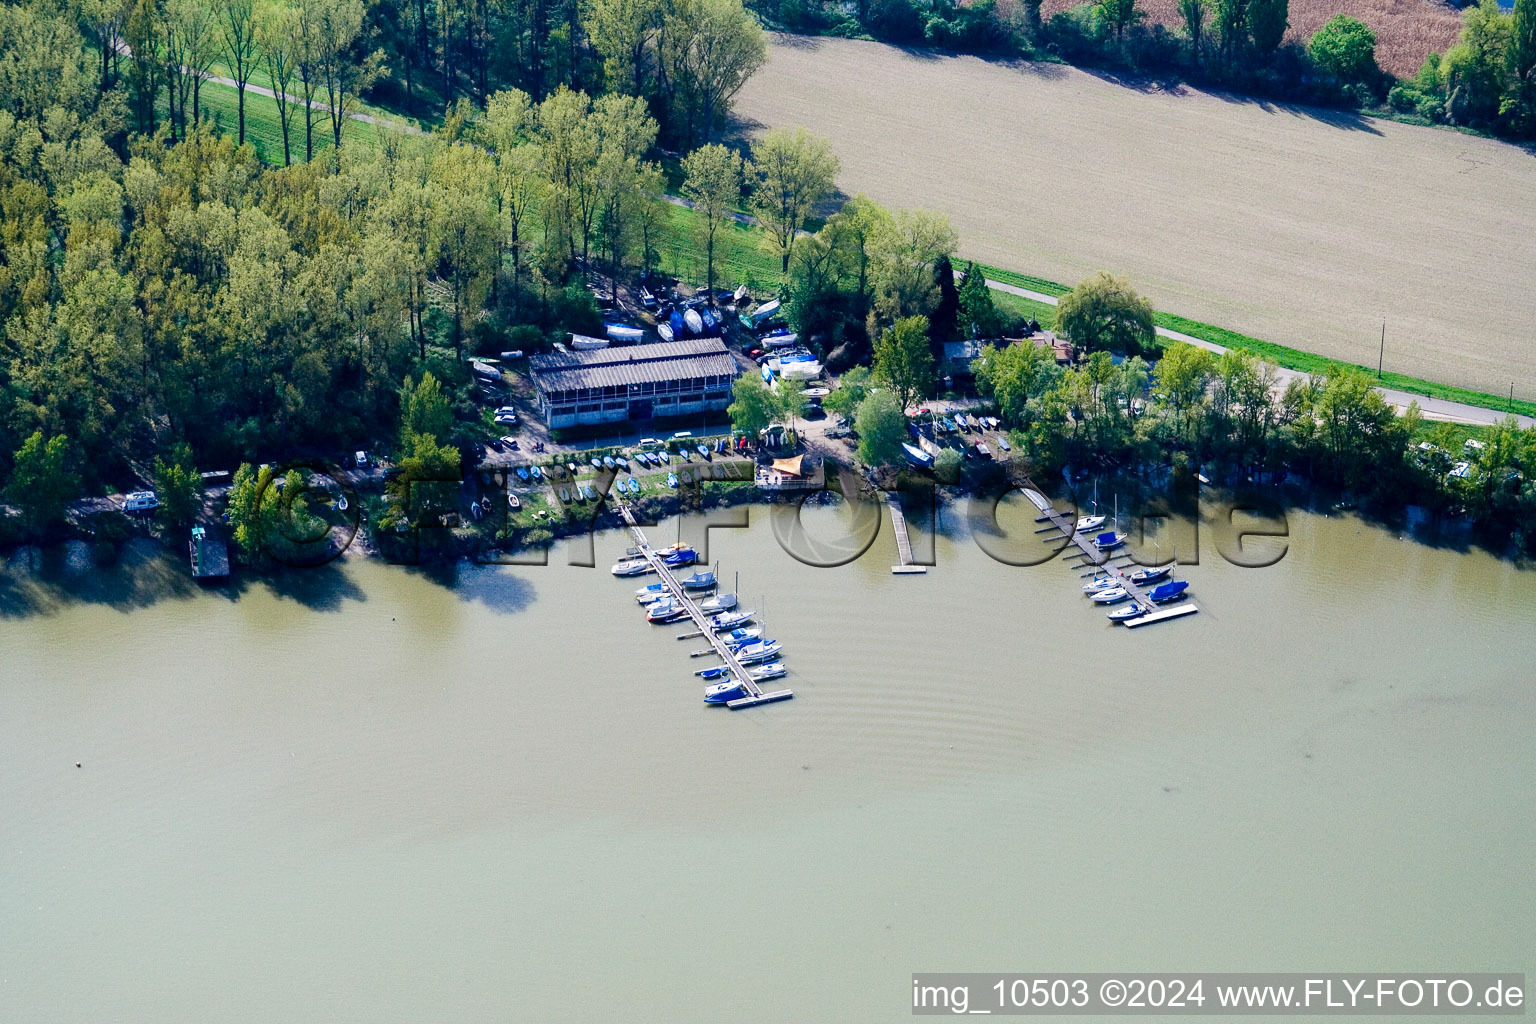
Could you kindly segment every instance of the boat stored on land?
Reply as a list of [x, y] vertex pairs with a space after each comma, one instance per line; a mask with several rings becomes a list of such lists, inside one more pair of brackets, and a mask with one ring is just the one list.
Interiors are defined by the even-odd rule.
[[903, 442], [902, 448], [908, 462], [918, 468], [925, 469], [932, 469], [934, 464], [934, 457], [916, 446]]
[[570, 344], [572, 349], [576, 351], [589, 351], [607, 348], [610, 344], [609, 338], [601, 338], [572, 334]]
[[624, 324], [611, 323], [605, 325], [605, 332], [611, 340], [637, 343], [644, 339], [644, 329]]

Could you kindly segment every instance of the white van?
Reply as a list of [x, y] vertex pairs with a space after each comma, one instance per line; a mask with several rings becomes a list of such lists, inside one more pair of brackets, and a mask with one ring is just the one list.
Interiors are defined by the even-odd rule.
[[159, 501], [155, 491], [141, 491], [131, 492], [125, 496], [123, 508], [125, 512], [135, 512], [152, 510], [158, 507]]

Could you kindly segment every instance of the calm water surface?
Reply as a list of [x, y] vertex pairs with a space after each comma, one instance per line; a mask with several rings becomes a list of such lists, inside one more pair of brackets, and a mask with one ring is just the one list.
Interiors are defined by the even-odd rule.
[[[1289, 554], [1269, 570], [1235, 569], [1207, 548], [1186, 572], [1202, 614], [1134, 632], [1108, 626], [1060, 565], [1012, 569], [978, 551], [961, 516], [946, 512], [929, 575], [893, 578], [889, 529], [860, 561], [834, 570], [806, 567], [782, 552], [760, 508], [750, 530], [712, 530], [710, 551], [787, 648], [796, 700], [739, 714], [705, 707], [679, 627], [649, 627], [607, 565], [628, 539], [601, 534], [597, 570], [565, 566], [464, 568], [449, 578], [361, 561], [310, 575], [290, 594], [253, 582], [235, 593], [191, 590], [176, 564], [41, 585], [13, 563], [0, 594], [0, 1021], [894, 1021], [908, 1019], [910, 973], [941, 970], [1535, 970], [1536, 576], [1484, 555], [1429, 548], [1351, 519], [1292, 515]], [[808, 510], [811, 533], [832, 539], [846, 514]], [[1004, 524], [1028, 537], [1031, 512], [1012, 509]]]

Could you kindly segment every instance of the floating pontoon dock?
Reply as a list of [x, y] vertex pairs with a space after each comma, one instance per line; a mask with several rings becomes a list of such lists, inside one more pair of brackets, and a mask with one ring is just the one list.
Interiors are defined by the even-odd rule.
[[726, 703], [727, 707], [735, 710], [789, 699], [793, 697], [793, 690], [763, 691], [752, 678], [749, 671], [737, 658], [730, 645], [720, 638], [710, 624], [710, 616], [702, 611], [648, 541], [625, 500], [616, 493], [609, 494], [629, 529], [641, 555], [652, 567], [671, 595], [684, 609], [713, 649], [743, 686], [749, 695]]
[[890, 491], [884, 491], [884, 496], [889, 508], [901, 564], [891, 567], [892, 574], [926, 574], [926, 567], [915, 563], [901, 500], [899, 495]]
[[1049, 523], [1050, 527], [1037, 532], [1048, 532], [1052, 527], [1080, 550], [1067, 556], [1076, 559], [1075, 568], [1091, 565], [1116, 579], [1117, 583], [1145, 613], [1122, 623], [1129, 629], [1197, 613], [1200, 608], [1187, 598], [1168, 605], [1159, 605], [1151, 601], [1144, 589], [1130, 581], [1122, 566], [1134, 562], [1127, 553], [1114, 554], [1094, 548], [1091, 536], [1076, 532], [1076, 521], [1058, 510], [1032, 484], [1024, 488], [1024, 494], [1044, 514], [1036, 518], [1036, 523]]

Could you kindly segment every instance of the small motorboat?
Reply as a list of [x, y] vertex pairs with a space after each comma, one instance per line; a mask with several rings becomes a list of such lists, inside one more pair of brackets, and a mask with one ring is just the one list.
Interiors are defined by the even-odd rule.
[[691, 462], [691, 455], [688, 449], [684, 448], [677, 453], [679, 458], [686, 462]]
[[671, 457], [669, 453], [665, 451], [661, 451], [653, 454], [653, 459], [659, 459], [661, 464], [669, 464], [671, 460]]
[[602, 468], [601, 459], [594, 457], [588, 461], [593, 468], [598, 469]]
[[536, 465], [529, 466], [529, 474], [533, 480], [540, 481], [544, 478], [544, 474], [540, 466]]
[[732, 302], [736, 305], [741, 305], [749, 296], [749, 291], [746, 285], [742, 284], [732, 293]]
[[995, 439], [998, 447], [1001, 451], [1006, 452], [1011, 451], [1011, 446], [1008, 440], [1003, 435], [997, 435]]
[[621, 455], [617, 455], [613, 457], [615, 465], [619, 468], [627, 471], [629, 468], [629, 464], [627, 459]]
[[707, 680], [716, 680], [728, 675], [731, 672], [728, 666], [721, 665], [695, 671], [695, 675]]
[[1115, 622], [1123, 622], [1138, 618], [1147, 613], [1140, 604], [1132, 604], [1124, 607], [1113, 609], [1107, 613], [1107, 618]]
[[334, 504], [334, 508], [339, 511], [346, 511], [349, 507], [349, 503], [345, 494], [339, 494], [336, 499]]
[[714, 333], [719, 326], [720, 322], [719, 318], [715, 312], [706, 305], [699, 310], [699, 313], [704, 333]]
[[762, 347], [773, 349], [785, 349], [796, 345], [798, 341], [798, 336], [795, 332], [784, 331], [770, 335], [761, 340]]
[[647, 605], [667, 595], [668, 589], [664, 583], [658, 582], [638, 589], [635, 593], [638, 604]]
[[569, 490], [562, 487], [559, 491], [559, 498], [562, 503], [567, 504], [571, 501], [571, 496]]
[[762, 634], [762, 627], [745, 627], [731, 630], [721, 635], [721, 639], [733, 646], [744, 644], [760, 638]]
[[710, 627], [715, 630], [730, 630], [746, 624], [751, 621], [756, 612], [750, 611], [736, 611], [714, 616], [710, 621]]
[[602, 467], [606, 469], [611, 469], [615, 468], [615, 464], [613, 458], [610, 456], [604, 456], [602, 459]]
[[974, 450], [979, 457], [986, 459], [990, 459], [993, 455], [984, 442], [979, 441], [974, 444]]
[[746, 697], [748, 692], [744, 683], [732, 677], [723, 682], [717, 683], [707, 688], [705, 692], [704, 700], [707, 704], [722, 705]]
[[1126, 537], [1114, 531], [1108, 531], [1098, 535], [1093, 542], [1094, 547], [1101, 551], [1113, 550], [1125, 544]]
[[969, 430], [969, 422], [966, 416], [961, 413], [954, 414], [954, 421], [961, 431]]
[[672, 488], [678, 487], [679, 483], [677, 475], [674, 473], [669, 473], [667, 476], [667, 485]]
[[1170, 576], [1173, 566], [1171, 564], [1158, 568], [1145, 568], [1130, 574], [1129, 578], [1132, 583], [1142, 585], [1156, 583]]
[[1107, 605], [1121, 602], [1130, 599], [1131, 594], [1119, 585], [1090, 594], [1090, 598], [1094, 603]]
[[642, 575], [654, 571], [649, 562], [643, 559], [636, 559], [618, 562], [611, 569], [612, 574], [619, 577], [630, 577]]
[[628, 489], [631, 494], [639, 494], [641, 491], [641, 486], [636, 478], [631, 478], [628, 483], [629, 483]]
[[704, 324], [700, 313], [696, 310], [690, 308], [683, 313], [683, 321], [689, 333], [695, 335], [699, 335], [703, 333], [704, 329]]
[[1188, 581], [1179, 580], [1163, 583], [1154, 588], [1148, 596], [1151, 601], [1159, 604], [1182, 599], [1189, 585]]
[[578, 466], [574, 462], [566, 463], [566, 470], [573, 476], [578, 472]]
[[657, 325], [657, 333], [664, 342], [670, 342], [674, 340], [674, 334], [670, 323], [665, 321], [659, 321]]
[[521, 501], [516, 493], [508, 492], [507, 497], [507, 502], [509, 509], [516, 510], [521, 508]]
[[483, 517], [484, 513], [478, 501], [472, 501], [470, 505], [470, 511], [472, 518], [476, 521], [480, 521]]
[[519, 466], [514, 470], [519, 479], [525, 482], [529, 482], [530, 476], [528, 469], [524, 466]]
[[950, 417], [945, 417], [942, 421], [944, 431], [948, 433], [956, 432], [957, 428], [955, 423]]
[[735, 608], [738, 602], [736, 594], [729, 593], [707, 598], [699, 603], [700, 610], [707, 614], [727, 612]]
[[766, 681], [781, 678], [788, 672], [781, 661], [772, 661], [749, 668], [749, 675], [755, 681]]
[[762, 640], [736, 651], [735, 655], [738, 661], [744, 665], [767, 661], [778, 655], [782, 648], [777, 640]]
[[687, 589], [706, 589], [716, 585], [716, 574], [710, 570], [698, 572], [682, 580], [682, 585]]
[[1075, 526], [1075, 532], [1086, 532], [1094, 530], [1101, 526], [1107, 521], [1107, 517], [1100, 515], [1089, 515], [1078, 519]]
[[605, 324], [605, 334], [614, 341], [620, 341], [632, 344], [640, 342], [644, 336], [644, 330], [638, 327], [616, 323]]
[[599, 495], [591, 485], [583, 484], [581, 488], [584, 497], [590, 501], [596, 501]]
[[599, 338], [572, 334], [570, 345], [574, 351], [590, 351], [608, 348], [610, 342], [609, 338]]
[[697, 446], [696, 449], [701, 456], [707, 460], [711, 460], [711, 450], [707, 444], [702, 443]]
[[685, 329], [685, 319], [681, 310], [674, 307], [669, 313], [668, 324], [671, 330], [672, 337], [675, 339], [681, 339]]

